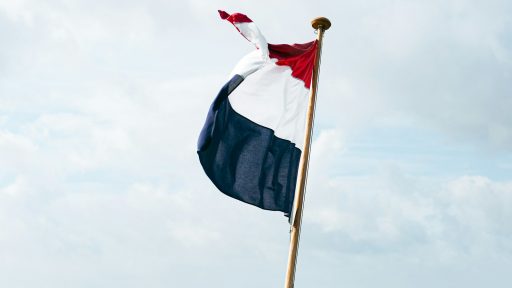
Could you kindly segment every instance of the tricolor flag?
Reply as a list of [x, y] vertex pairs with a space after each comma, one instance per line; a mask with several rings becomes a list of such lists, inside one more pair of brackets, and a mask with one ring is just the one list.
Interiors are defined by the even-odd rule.
[[218, 189], [229, 196], [267, 210], [282, 211], [289, 217], [292, 209], [299, 163], [304, 144], [306, 114], [310, 87], [317, 48], [317, 41], [300, 44], [269, 44], [254, 23], [246, 15], [238, 13], [230, 15], [223, 11], [219, 11], [221, 18], [231, 22], [235, 27], [247, 40], [255, 45], [256, 50], [242, 58], [235, 67], [230, 76], [230, 80], [224, 85], [212, 103], [198, 141], [198, 155], [205, 172]]

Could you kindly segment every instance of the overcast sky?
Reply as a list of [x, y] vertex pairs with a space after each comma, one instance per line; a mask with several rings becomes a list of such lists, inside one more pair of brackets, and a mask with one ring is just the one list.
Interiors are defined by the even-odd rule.
[[309, 20], [326, 15], [334, 24], [325, 36], [316, 123], [297, 273], [296, 287], [384, 287], [388, 288], [433, 287], [510, 287], [512, 277], [512, 2], [506, 0], [468, 1], [459, 0], [409, 1], [227, 1], [78, 1], [0, 0], [0, 287], [18, 288], [163, 287], [283, 287], [289, 240], [287, 219], [280, 213], [260, 210], [220, 194], [203, 172], [196, 155], [196, 142], [209, 106], [237, 61], [254, 48], [228, 23], [219, 19], [217, 9], [245, 13], [254, 20], [270, 43], [300, 43], [315, 39]]

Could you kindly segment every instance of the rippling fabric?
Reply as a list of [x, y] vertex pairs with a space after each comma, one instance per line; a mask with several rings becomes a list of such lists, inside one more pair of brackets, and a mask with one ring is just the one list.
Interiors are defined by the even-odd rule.
[[275, 136], [274, 131], [258, 124], [237, 113], [230, 104], [228, 96], [244, 79], [236, 74], [221, 90], [211, 106], [203, 129], [198, 142], [198, 155], [205, 172], [219, 190], [231, 197], [267, 210], [282, 211], [288, 216], [291, 210], [293, 201], [298, 168], [301, 152], [293, 143]]

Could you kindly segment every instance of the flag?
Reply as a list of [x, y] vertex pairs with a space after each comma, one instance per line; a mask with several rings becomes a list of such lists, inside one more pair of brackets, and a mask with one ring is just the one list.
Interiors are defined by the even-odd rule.
[[205, 123], [198, 140], [198, 153], [201, 164], [206, 174], [220, 191], [231, 197], [267, 210], [280, 211], [289, 216], [292, 209], [299, 163], [304, 143], [306, 112], [317, 46], [317, 41], [300, 44], [269, 44], [251, 19], [240, 13], [229, 14], [223, 11], [219, 11], [221, 18], [230, 22], [256, 49], [241, 59], [232, 72], [227, 83], [223, 86], [211, 105]]

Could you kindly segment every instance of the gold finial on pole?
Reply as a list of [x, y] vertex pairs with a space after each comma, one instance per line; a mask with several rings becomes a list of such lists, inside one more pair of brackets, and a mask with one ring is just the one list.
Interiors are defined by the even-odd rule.
[[317, 92], [322, 43], [324, 31], [331, 27], [331, 23], [326, 17], [318, 17], [311, 21], [312, 26], [317, 32], [317, 48], [315, 61], [312, 78], [309, 101], [307, 111], [306, 125], [305, 129], [304, 148], [301, 157], [298, 170], [298, 175], [294, 200], [294, 208], [291, 215], [292, 218], [290, 234], [290, 245], [287, 272], [285, 282], [285, 288], [294, 288], [294, 283], [297, 258], [303, 207], [309, 160], [313, 126], [315, 108]]
[[324, 17], [316, 17], [318, 18], [314, 18], [311, 22], [312, 26], [315, 30], [318, 30], [320, 26], [321, 28], [319, 29], [327, 30], [331, 27], [331, 23], [330, 20]]

